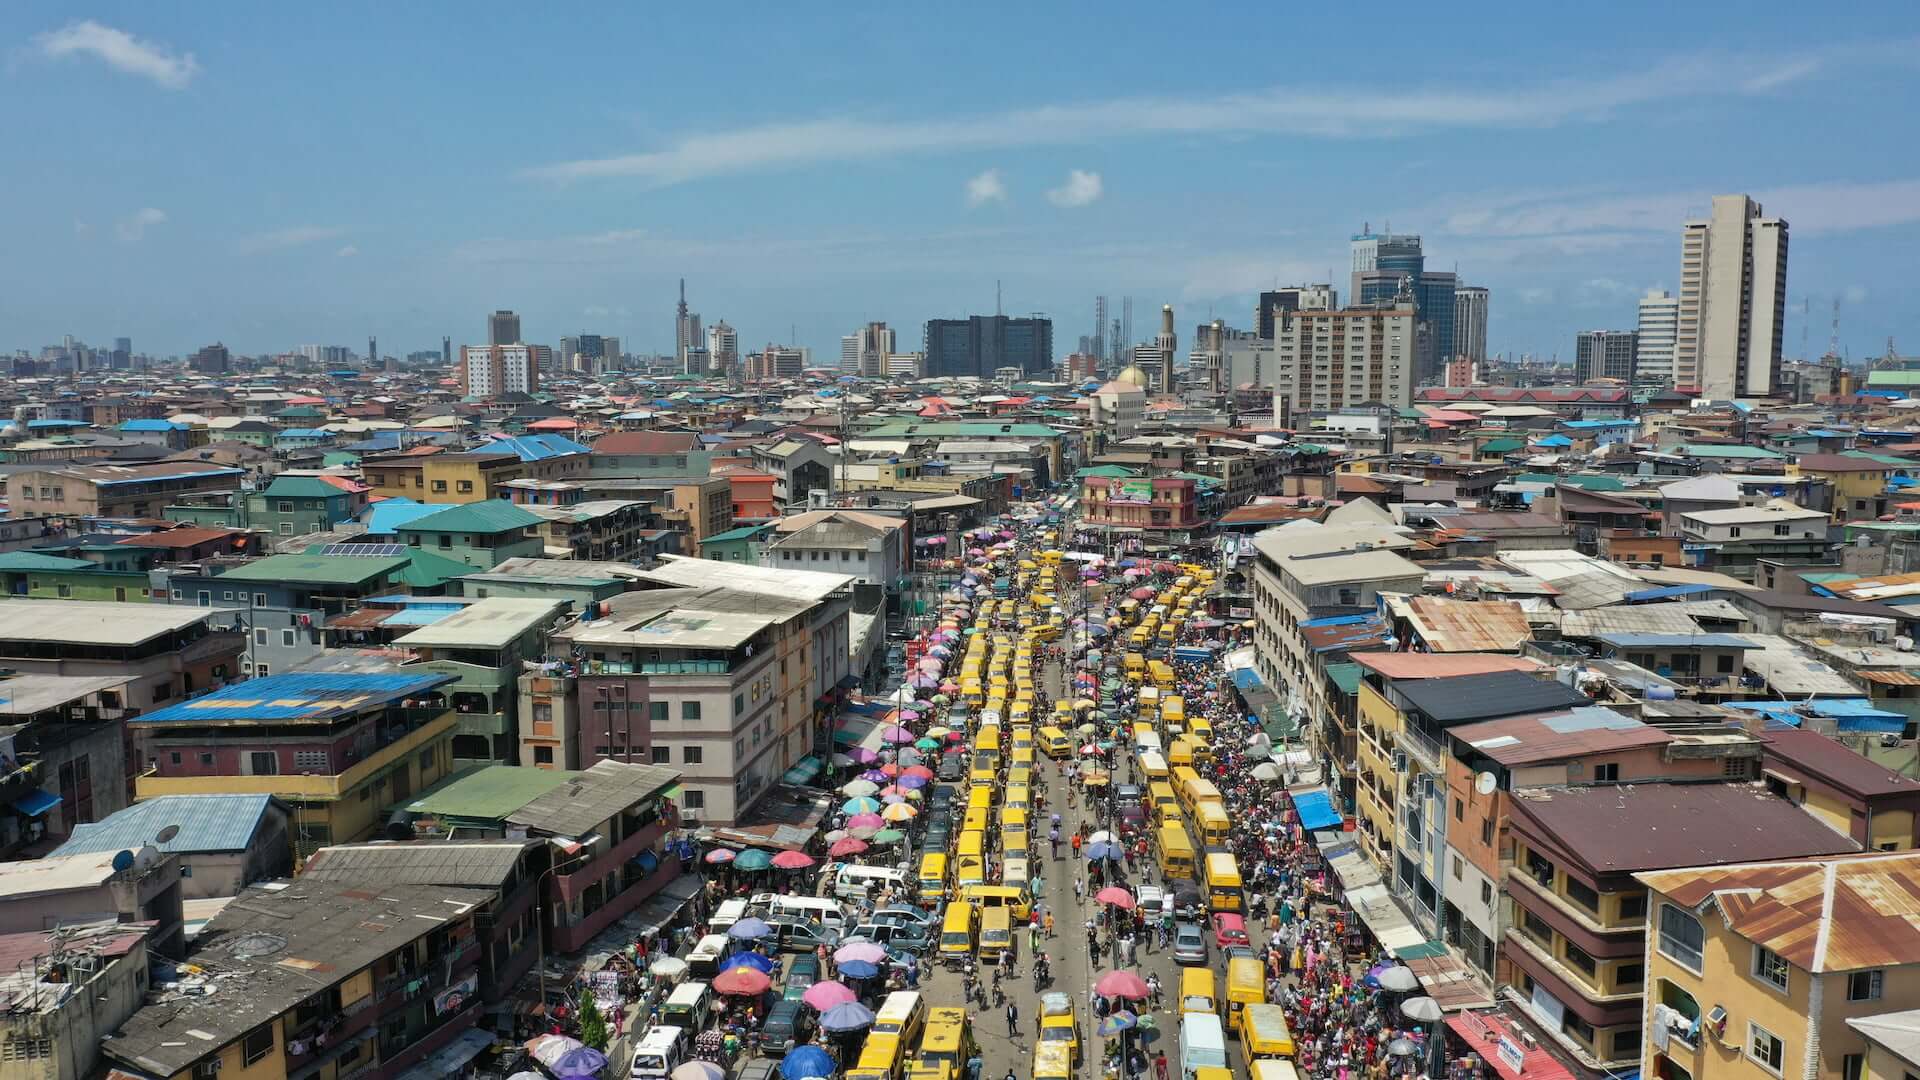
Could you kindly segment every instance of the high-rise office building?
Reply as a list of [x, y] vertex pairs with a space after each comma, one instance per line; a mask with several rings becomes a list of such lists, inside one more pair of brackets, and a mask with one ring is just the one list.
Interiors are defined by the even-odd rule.
[[[888, 358], [896, 352], [896, 334], [883, 322], [870, 322], [843, 341], [842, 368], [852, 373], [867, 377], [877, 377], [887, 374]], [[852, 344], [851, 354], [846, 350], [849, 339]]]
[[1012, 317], [998, 315], [929, 320], [924, 329], [925, 377], [973, 375], [989, 379], [997, 368], [1011, 366], [1029, 374], [1053, 367], [1052, 320], [1042, 317]]
[[739, 362], [738, 334], [724, 319], [707, 328], [707, 358], [712, 372], [731, 375]]
[[1715, 399], [1768, 396], [1779, 385], [1788, 257], [1788, 224], [1784, 219], [1763, 217], [1762, 206], [1744, 194], [1714, 196], [1709, 218], [1684, 223], [1681, 277], [1674, 357], [1674, 383]]
[[839, 369], [844, 372], [854, 373], [858, 371], [861, 342], [860, 334], [856, 333], [842, 336]]
[[1338, 307], [1338, 295], [1331, 283], [1282, 288], [1260, 293], [1254, 319], [1254, 336], [1266, 340], [1272, 340], [1275, 317], [1277, 311], [1328, 310]]
[[189, 368], [194, 371], [204, 373], [225, 373], [232, 369], [231, 351], [221, 343], [216, 343], [197, 350], [189, 360]]
[[450, 367], [453, 361], [450, 337], [443, 336], [441, 355], [441, 359], [443, 364]]
[[1485, 364], [1487, 353], [1487, 327], [1489, 292], [1487, 288], [1475, 286], [1459, 286], [1454, 293], [1453, 357], [1477, 366]]
[[1294, 426], [1303, 412], [1342, 410], [1375, 403], [1404, 409], [1412, 405], [1418, 315], [1409, 294], [1396, 301], [1382, 302], [1369, 307], [1319, 311], [1282, 312], [1277, 316], [1271, 364], [1275, 422]]
[[1422, 328], [1415, 363], [1415, 383], [1436, 381], [1454, 354], [1457, 274], [1425, 269], [1422, 241], [1419, 235], [1372, 234], [1368, 231], [1352, 237], [1351, 303], [1362, 306], [1393, 300], [1404, 286], [1410, 286]]
[[466, 346], [462, 348], [460, 363], [456, 377], [466, 398], [491, 399], [506, 393], [532, 394], [539, 389], [540, 353], [551, 355], [550, 347], [519, 344], [482, 346]]
[[1575, 377], [1585, 384], [1597, 379], [1612, 379], [1631, 384], [1635, 378], [1635, 360], [1638, 337], [1637, 331], [1623, 330], [1581, 331], [1576, 338]]
[[522, 342], [520, 317], [514, 312], [507, 310], [497, 310], [489, 316], [488, 323], [489, 336], [488, 341], [489, 345], [518, 344]]
[[1643, 382], [1656, 382], [1669, 386], [1674, 385], [1675, 348], [1680, 301], [1664, 290], [1651, 290], [1638, 302], [1637, 351], [1635, 367], [1635, 380]]
[[679, 286], [679, 299], [676, 310], [676, 357], [680, 371], [687, 374], [704, 374], [706, 345], [699, 314], [690, 310], [686, 301], [685, 282], [681, 278]]

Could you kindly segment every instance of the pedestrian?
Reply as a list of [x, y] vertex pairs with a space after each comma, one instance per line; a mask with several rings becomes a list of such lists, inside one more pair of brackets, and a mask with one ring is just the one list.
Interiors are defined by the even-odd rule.
[[1052, 938], [1055, 936], [1054, 917], [1052, 911], [1048, 910], [1045, 914], [1044, 920], [1046, 933], [1048, 938]]
[[1165, 1050], [1161, 1050], [1157, 1053], [1154, 1063], [1154, 1067], [1156, 1080], [1168, 1080], [1169, 1065]]
[[1009, 999], [1006, 1012], [1008, 1026], [1009, 1038], [1017, 1038], [1018, 1030], [1018, 1012], [1017, 1005]]
[[966, 1071], [968, 1080], [982, 1080], [984, 1067], [984, 1061], [980, 1054], [976, 1053], [967, 1060]]

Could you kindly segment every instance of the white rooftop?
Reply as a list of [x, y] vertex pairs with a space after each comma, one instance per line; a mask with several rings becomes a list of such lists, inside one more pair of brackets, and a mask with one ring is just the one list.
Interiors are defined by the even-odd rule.
[[396, 644], [409, 648], [434, 647], [496, 649], [503, 648], [531, 629], [553, 620], [566, 604], [560, 600], [493, 597], [479, 600], [450, 615], [397, 639]]
[[155, 603], [11, 599], [0, 610], [0, 620], [6, 627], [0, 630], [0, 640], [27, 640], [71, 644], [132, 646], [203, 622], [215, 613], [214, 609]]
[[639, 575], [644, 579], [685, 587], [719, 587], [742, 591], [808, 599], [816, 601], [850, 587], [856, 580], [854, 576], [814, 571], [787, 570], [664, 554], [662, 565]]

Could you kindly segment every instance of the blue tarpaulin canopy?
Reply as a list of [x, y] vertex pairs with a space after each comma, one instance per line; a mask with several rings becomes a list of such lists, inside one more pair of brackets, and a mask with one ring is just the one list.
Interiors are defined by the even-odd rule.
[[1770, 719], [1798, 727], [1805, 716], [1820, 716], [1835, 720], [1837, 730], [1846, 733], [1903, 733], [1908, 720], [1904, 714], [1877, 708], [1866, 698], [1816, 700], [1805, 702], [1776, 701], [1772, 702], [1728, 702], [1733, 708], [1761, 713]]
[[45, 814], [62, 801], [61, 796], [35, 790], [13, 801], [12, 805], [17, 811], [30, 817], [37, 817]]
[[1292, 793], [1293, 805], [1298, 813], [1302, 827], [1308, 831], [1338, 828], [1343, 822], [1342, 816], [1333, 806], [1328, 791], [1323, 787]]

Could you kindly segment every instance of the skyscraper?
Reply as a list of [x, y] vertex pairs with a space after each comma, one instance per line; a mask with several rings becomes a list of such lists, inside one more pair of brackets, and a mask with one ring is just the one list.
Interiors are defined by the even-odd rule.
[[447, 366], [451, 366], [453, 361], [450, 337], [443, 335], [442, 351], [442, 363]]
[[998, 315], [929, 320], [924, 327], [924, 373], [926, 377], [971, 375], [990, 378], [997, 368], [1011, 366], [1030, 373], [1050, 369], [1053, 365], [1052, 323], [1045, 317], [1012, 317]]
[[491, 399], [510, 392], [530, 394], [538, 390], [540, 353], [552, 351], [545, 347], [520, 344], [463, 347], [456, 377], [465, 396], [480, 399]]
[[1682, 269], [1674, 353], [1674, 380], [1677, 386], [1691, 388], [1704, 396], [1719, 399], [1766, 396], [1778, 385], [1782, 354], [1788, 251], [1788, 222], [1763, 216], [1762, 206], [1744, 194], [1714, 196], [1709, 219], [1687, 221], [1683, 227]]
[[1603, 378], [1632, 383], [1635, 378], [1635, 359], [1638, 336], [1637, 331], [1617, 330], [1580, 331], [1576, 339], [1575, 376], [1584, 383]]
[[732, 375], [739, 359], [738, 337], [736, 331], [723, 319], [707, 329], [707, 350], [709, 363], [713, 372]]
[[1369, 230], [1352, 238], [1352, 303], [1362, 306], [1393, 299], [1405, 284], [1411, 286], [1419, 322], [1423, 324], [1416, 356], [1414, 377], [1417, 384], [1435, 380], [1454, 354], [1457, 278], [1456, 273], [1426, 270], [1420, 235], [1371, 234]]
[[[895, 333], [883, 322], [871, 322], [843, 341], [842, 368], [860, 376], [877, 377], [887, 374], [888, 358], [895, 353]], [[846, 352], [848, 339], [853, 343], [850, 357]]]
[[489, 345], [517, 344], [522, 342], [520, 316], [509, 310], [496, 310], [489, 318]]
[[1453, 353], [1455, 359], [1465, 360], [1476, 366], [1485, 363], [1487, 352], [1487, 327], [1489, 292], [1485, 287], [1461, 286], [1455, 290]]
[[1406, 409], [1412, 402], [1417, 312], [1409, 295], [1400, 300], [1341, 310], [1283, 312], [1277, 317], [1271, 365], [1275, 424], [1302, 425], [1301, 417], [1305, 412], [1341, 410], [1375, 402]]
[[369, 341], [367, 357], [369, 365], [377, 366], [380, 360], [376, 337], [370, 336]]
[[1279, 311], [1330, 310], [1338, 307], [1337, 291], [1328, 283], [1324, 284], [1289, 287], [1260, 293], [1254, 320], [1254, 337], [1270, 341], [1274, 335], [1275, 312]]
[[1675, 344], [1680, 301], [1664, 290], [1650, 290], [1639, 302], [1635, 377], [1637, 381], [1661, 383], [1671, 387], [1674, 383]]
[[680, 293], [676, 313], [676, 356], [681, 373], [698, 373], [689, 364], [698, 364], [704, 368], [703, 358], [690, 355], [705, 352], [705, 340], [699, 315], [689, 309], [686, 300], [684, 279], [680, 279]]

